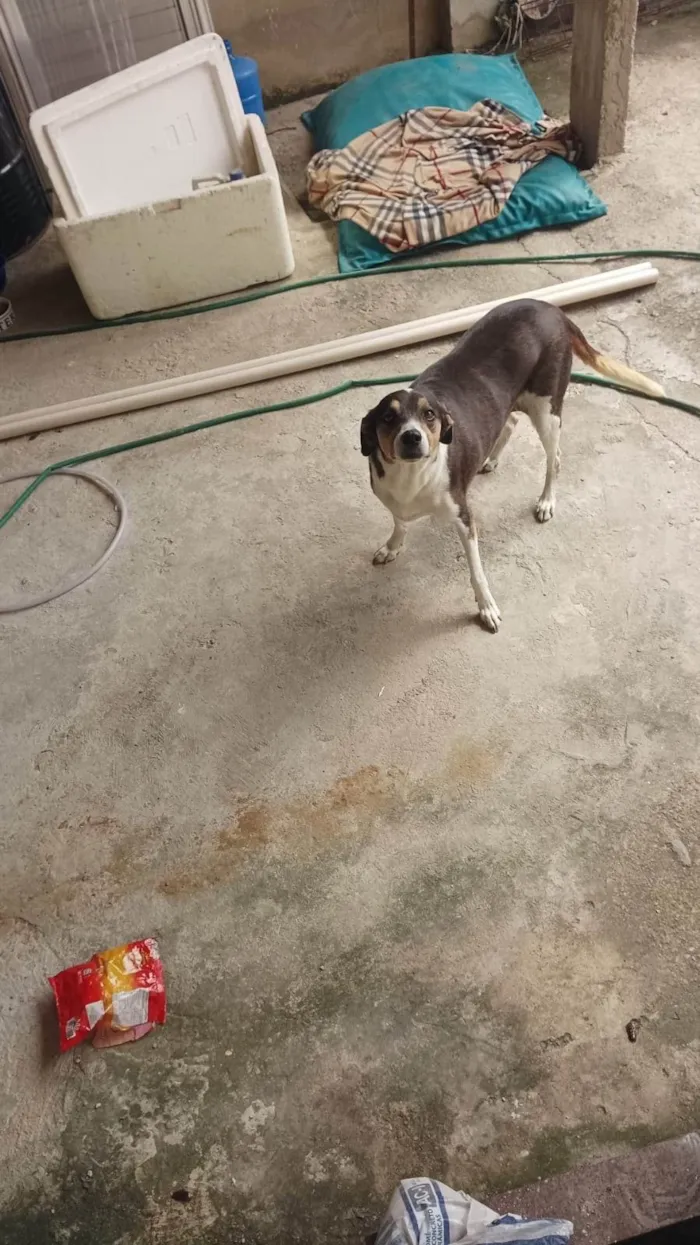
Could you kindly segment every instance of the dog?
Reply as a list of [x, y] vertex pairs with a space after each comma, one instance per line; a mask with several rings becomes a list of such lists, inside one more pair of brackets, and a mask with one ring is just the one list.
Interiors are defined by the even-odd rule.
[[387, 394], [361, 421], [361, 451], [369, 460], [371, 488], [394, 517], [394, 530], [374, 556], [374, 565], [385, 565], [395, 560], [403, 548], [408, 523], [427, 516], [454, 524], [464, 549], [481, 624], [492, 633], [498, 630], [502, 617], [488, 584], [480, 559], [477, 530], [466, 495], [476, 473], [494, 471], [522, 412], [530, 417], [547, 456], [544, 487], [535, 507], [535, 518], [543, 524], [553, 517], [555, 509], [555, 485], [560, 466], [560, 440], [563, 400], [569, 383], [574, 355], [599, 373], [649, 396], [663, 396], [663, 389], [652, 380], [595, 350], [561, 309], [533, 299], [521, 299], [497, 306], [465, 333], [449, 354], [423, 371], [409, 388]]

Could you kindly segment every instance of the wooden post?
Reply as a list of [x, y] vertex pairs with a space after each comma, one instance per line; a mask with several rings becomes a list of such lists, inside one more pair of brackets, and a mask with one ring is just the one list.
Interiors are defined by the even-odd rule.
[[572, 125], [582, 141], [584, 153], [584, 167], [592, 167], [600, 158], [619, 154], [624, 148], [629, 90], [639, 0], [574, 0], [573, 51], [570, 94], [570, 113]]

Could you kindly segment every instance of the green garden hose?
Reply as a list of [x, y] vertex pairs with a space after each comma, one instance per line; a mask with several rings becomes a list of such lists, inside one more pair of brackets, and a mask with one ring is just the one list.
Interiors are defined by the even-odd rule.
[[177, 319], [242, 305], [282, 294], [331, 283], [439, 269], [502, 266], [538, 265], [546, 263], [567, 263], [601, 261], [619, 258], [662, 258], [691, 261], [700, 261], [700, 251], [637, 248], [631, 249], [569, 253], [565, 254], [487, 258], [457, 258], [431, 261], [426, 263], [390, 264], [374, 269], [324, 275], [261, 290], [257, 290], [217, 301], [150, 313], [144, 313], [108, 320], [96, 320], [86, 324], [29, 332], [14, 333], [0, 337], [0, 344], [75, 334], [102, 329]]
[[[338, 281], [432, 269], [571, 262], [634, 257], [700, 260], [700, 252], [650, 249], [633, 249], [544, 256], [456, 259], [407, 264], [389, 268], [316, 277], [270, 290], [255, 291], [218, 302], [78, 326], [0, 337], [0, 343], [78, 333], [105, 327], [123, 327], [131, 324], [174, 319], [239, 305], [292, 291]], [[331, 388], [298, 398], [257, 406], [111, 446], [56, 462], [39, 471], [0, 518], [0, 531], [47, 478], [59, 474], [78, 474], [104, 490], [105, 482], [99, 477], [74, 470], [91, 462], [255, 416], [302, 407], [334, 397], [353, 389], [371, 386], [388, 386], [409, 383], [415, 379], [416, 374], [347, 380]], [[124, 530], [126, 507], [122, 495], [113, 490], [111, 494], [120, 515], [117, 533], [108, 549], [90, 570], [39, 597], [24, 602], [0, 603], [0, 614], [15, 612], [49, 602], [83, 583], [100, 569], [114, 550]], [[573, 373], [572, 380], [579, 383], [596, 385], [700, 416], [700, 406], [667, 397], [652, 397], [612, 381], [582, 373]], [[22, 477], [14, 476], [0, 479], [0, 485], [30, 475], [26, 472]]]

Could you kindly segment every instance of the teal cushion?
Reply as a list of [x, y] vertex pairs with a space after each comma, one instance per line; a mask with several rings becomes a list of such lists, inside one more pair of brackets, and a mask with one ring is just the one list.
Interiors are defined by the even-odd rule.
[[[543, 116], [543, 110], [514, 55], [482, 56], [471, 54], [446, 54], [387, 65], [359, 76], [328, 95], [316, 108], [303, 114], [302, 119], [313, 138], [315, 149], [341, 148], [363, 133], [412, 108], [440, 106], [466, 110], [485, 97], [498, 100], [531, 123]], [[495, 219], [438, 245], [467, 245], [510, 238], [540, 228], [565, 226], [604, 216], [606, 207], [573, 166], [560, 157], [549, 156], [520, 179], [503, 211]], [[338, 228], [339, 264], [340, 271], [361, 270], [406, 257], [407, 251], [398, 256], [352, 221], [340, 221]]]

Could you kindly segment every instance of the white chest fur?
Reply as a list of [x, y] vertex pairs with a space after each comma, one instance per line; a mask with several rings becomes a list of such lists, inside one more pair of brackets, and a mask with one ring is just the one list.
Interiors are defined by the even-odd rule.
[[457, 507], [449, 492], [449, 476], [446, 445], [440, 443], [436, 456], [412, 462], [399, 459], [392, 463], [382, 462], [385, 474], [381, 477], [372, 465], [373, 487], [376, 495], [396, 518], [406, 522], [429, 516], [444, 520], [453, 519], [457, 513]]

